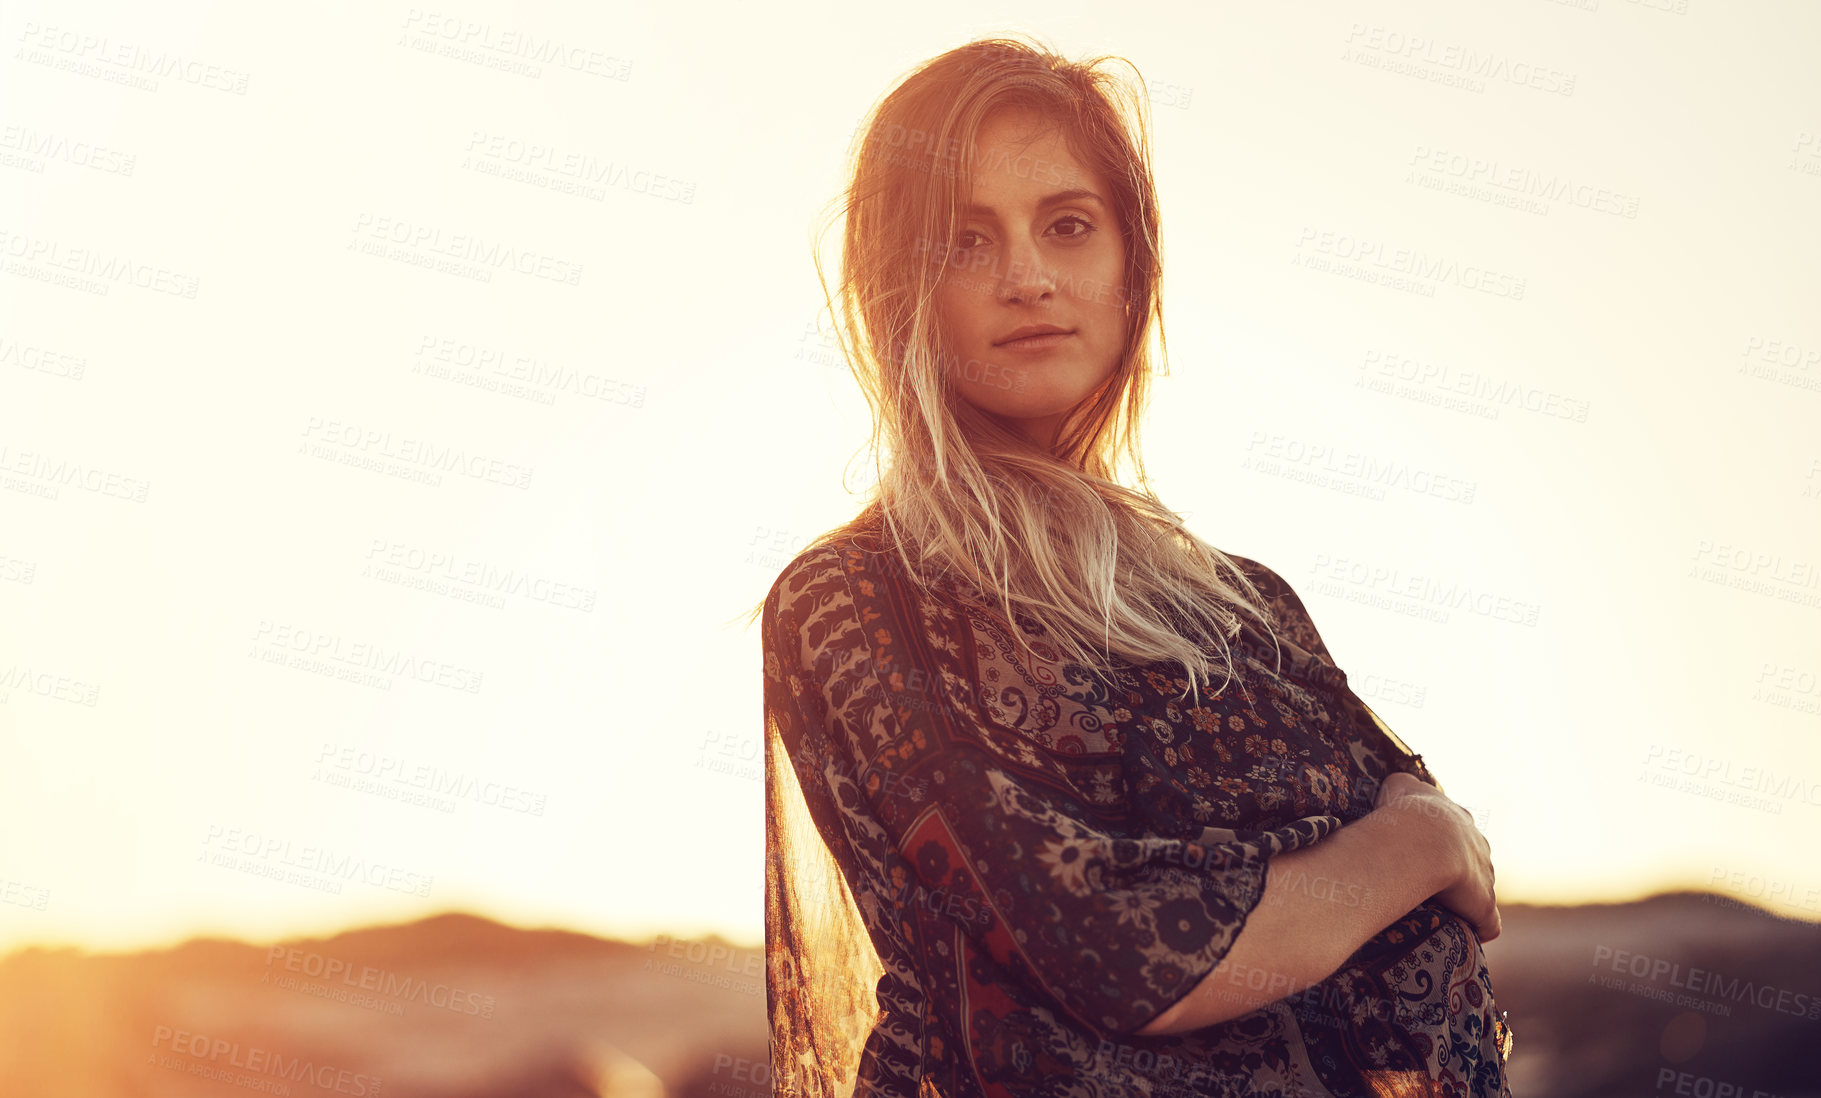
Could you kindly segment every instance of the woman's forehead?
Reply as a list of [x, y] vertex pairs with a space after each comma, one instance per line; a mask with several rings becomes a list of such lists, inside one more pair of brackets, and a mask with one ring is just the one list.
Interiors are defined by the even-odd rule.
[[[1001, 122], [992, 115], [983, 121], [974, 139], [972, 153], [967, 162], [964, 190], [971, 189], [975, 195], [998, 193], [1013, 195], [1041, 191], [1048, 197], [1065, 191], [1068, 197], [1078, 197], [1077, 192], [1090, 192], [1105, 201], [1111, 201], [1100, 175], [1077, 154], [1062, 124], [1027, 111], [1025, 116]], [[986, 200], [967, 195], [963, 202], [988, 206]]]

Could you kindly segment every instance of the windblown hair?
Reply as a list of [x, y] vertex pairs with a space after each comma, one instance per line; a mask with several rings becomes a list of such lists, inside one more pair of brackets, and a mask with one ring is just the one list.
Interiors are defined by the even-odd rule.
[[[1023, 614], [1049, 632], [1072, 659], [1105, 679], [1114, 657], [1139, 665], [1160, 661], [1181, 663], [1193, 693], [1218, 670], [1233, 673], [1226, 639], [1238, 633], [1243, 612], [1272, 636], [1268, 610], [1257, 588], [1223, 553], [1194, 534], [1150, 491], [1137, 441], [1152, 372], [1151, 335], [1166, 362], [1159, 289], [1161, 274], [1158, 206], [1149, 159], [1147, 100], [1104, 69], [1108, 56], [1076, 62], [1013, 38], [990, 38], [967, 43], [919, 66], [875, 106], [850, 152], [851, 180], [832, 217], [844, 218], [840, 284], [831, 296], [820, 253], [816, 264], [839, 344], [871, 407], [878, 480], [860, 517], [816, 539], [816, 546], [873, 529], [914, 578], [957, 574], [998, 602], [1008, 622]], [[962, 360], [949, 349], [933, 296], [944, 277], [978, 277], [947, 262], [967, 202], [975, 137], [990, 116], [1005, 108], [1029, 109], [1060, 129], [1072, 154], [1108, 182], [1127, 256], [1124, 293], [1130, 304], [1123, 352], [1108, 381], [1067, 415], [1050, 452], [1037, 446], [1001, 417], [969, 403], [955, 384]], [[1128, 461], [1136, 488], [1119, 483], [1116, 465]]]

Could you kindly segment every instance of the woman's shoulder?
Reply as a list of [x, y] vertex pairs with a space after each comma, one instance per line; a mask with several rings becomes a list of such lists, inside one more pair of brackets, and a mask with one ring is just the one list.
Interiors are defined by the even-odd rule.
[[836, 536], [804, 548], [782, 568], [766, 600], [762, 629], [766, 676], [791, 687], [814, 689], [848, 714], [853, 728], [869, 727], [885, 698], [877, 681], [881, 675], [901, 674], [922, 705], [932, 698], [925, 683], [934, 681], [933, 657], [923, 650], [928, 630], [940, 628], [930, 617], [932, 588], [907, 579], [898, 555], [863, 537]]
[[1269, 599], [1275, 599], [1290, 591], [1289, 585], [1278, 572], [1258, 560], [1234, 552], [1222, 551], [1228, 560], [1237, 568]]
[[848, 584], [860, 581], [881, 581], [894, 578], [903, 571], [897, 555], [886, 550], [869, 534], [844, 528], [824, 535], [801, 550], [785, 564], [773, 581], [772, 592], [789, 596], [810, 587], [833, 583]]
[[912, 570], [885, 532], [876, 504], [845, 523], [820, 535], [785, 564], [773, 582], [773, 593], [791, 594], [809, 587], [836, 583], [852, 585], [868, 594], [882, 593], [886, 587], [927, 589], [934, 584], [931, 578]]
[[780, 627], [817, 647], [829, 641], [830, 634], [857, 635], [851, 627], [862, 614], [858, 604], [873, 600], [901, 582], [904, 568], [897, 554], [886, 547], [876, 531], [863, 522], [864, 516], [825, 533], [795, 554], [778, 572], [767, 594], [764, 611], [768, 635]]
[[1225, 555], [1257, 588], [1266, 603], [1273, 623], [1297, 645], [1331, 663], [1332, 658], [1305, 604], [1292, 585], [1279, 572], [1256, 560], [1229, 552]]
[[812, 584], [825, 582], [843, 573], [844, 548], [834, 543], [819, 541], [801, 550], [780, 569], [772, 584], [771, 593], [774, 597], [780, 594], [792, 594]]

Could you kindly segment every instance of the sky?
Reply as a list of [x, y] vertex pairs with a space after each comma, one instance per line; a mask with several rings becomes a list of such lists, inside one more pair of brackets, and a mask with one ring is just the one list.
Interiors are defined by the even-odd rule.
[[1821, 434], [1821, 79], [1812, 61], [1821, 8], [1670, 0], [1232, 4], [930, 3], [869, 17], [843, 5], [328, 4], [280, 13], [188, 0], [153, 10], [116, 1], [10, 6], [0, 80], [0, 776], [0, 952], [32, 945], [132, 951], [208, 934], [266, 941], [454, 910], [613, 937], [716, 933], [750, 944], [763, 935], [761, 666], [750, 610], [797, 549], [857, 512], [872, 474], [866, 404], [819, 325], [813, 230], [840, 190], [849, 137], [876, 100], [923, 59], [988, 33], [1030, 33], [1071, 56], [1123, 56], [1146, 80], [1162, 215], [1169, 372], [1155, 384], [1143, 451], [1158, 495], [1219, 548], [1267, 563], [1295, 586], [1354, 688], [1425, 761], [1490, 840], [1503, 902], [1598, 903], [1707, 887], [1799, 917], [1821, 918]]

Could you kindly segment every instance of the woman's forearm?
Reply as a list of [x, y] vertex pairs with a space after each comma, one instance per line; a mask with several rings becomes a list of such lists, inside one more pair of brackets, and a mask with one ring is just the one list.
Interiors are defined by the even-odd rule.
[[1356, 950], [1404, 914], [1453, 882], [1460, 854], [1449, 846], [1446, 829], [1436, 826], [1432, 808], [1405, 800], [1384, 805], [1314, 845], [1270, 858], [1264, 892], [1223, 959], [1190, 993], [1136, 1032], [1140, 1036], [1179, 1034], [1235, 1018], [1327, 979]]

